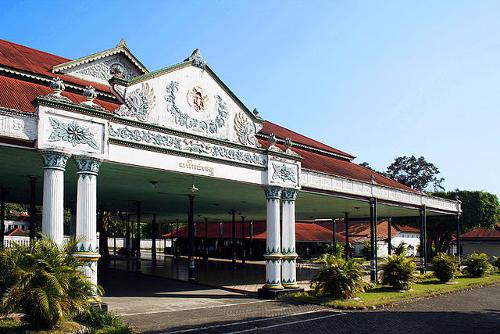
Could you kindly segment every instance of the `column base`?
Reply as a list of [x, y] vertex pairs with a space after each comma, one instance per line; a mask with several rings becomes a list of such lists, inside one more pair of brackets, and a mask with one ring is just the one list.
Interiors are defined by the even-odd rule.
[[262, 288], [258, 289], [258, 298], [263, 299], [277, 299], [282, 295], [292, 293], [300, 292], [304, 292], [304, 289], [300, 288], [291, 289], [285, 288], [287, 289], [269, 289], [265, 286]]
[[291, 283], [282, 283], [282, 284], [285, 290], [286, 289], [299, 289], [299, 285], [295, 282]]

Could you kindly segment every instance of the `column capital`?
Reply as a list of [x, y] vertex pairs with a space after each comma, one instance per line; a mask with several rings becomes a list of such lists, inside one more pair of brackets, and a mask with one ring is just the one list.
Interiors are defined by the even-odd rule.
[[102, 161], [103, 160], [98, 158], [87, 156], [83, 156], [79, 155], [74, 157], [75, 164], [77, 168], [77, 174], [89, 174], [96, 175], [98, 174], [100, 165]]
[[297, 196], [298, 192], [296, 189], [292, 189], [286, 188], [282, 190], [282, 199], [285, 201], [295, 201]]
[[66, 167], [66, 164], [68, 159], [71, 155], [68, 153], [52, 150], [42, 150], [41, 152], [42, 156], [44, 169], [56, 169], [64, 171]]
[[277, 186], [266, 186], [264, 187], [263, 188], [265, 193], [266, 199], [280, 199], [281, 197], [282, 192], [282, 188]]

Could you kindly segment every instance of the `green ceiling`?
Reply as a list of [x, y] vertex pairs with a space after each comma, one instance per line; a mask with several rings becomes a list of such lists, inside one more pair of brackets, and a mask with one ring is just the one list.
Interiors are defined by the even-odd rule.
[[[260, 186], [204, 177], [108, 163], [103, 163], [98, 178], [98, 204], [107, 210], [126, 211], [135, 211], [135, 201], [140, 201], [145, 218], [152, 213], [157, 213], [160, 220], [187, 219], [188, 196], [191, 192], [192, 183], [199, 189], [195, 194], [195, 217], [207, 217], [211, 220], [218, 219], [226, 220], [230, 218], [229, 211], [233, 209], [248, 219], [265, 219], [266, 203], [263, 190]], [[41, 205], [42, 197], [43, 169], [40, 153], [16, 148], [0, 147], [0, 185], [8, 189], [9, 193], [7, 200], [27, 203], [29, 199], [29, 177], [35, 175], [38, 179], [36, 200]], [[369, 206], [367, 201], [337, 197], [301, 191], [298, 196], [296, 204], [296, 219], [329, 218], [343, 217], [345, 212], [349, 212], [351, 217], [369, 217]], [[76, 200], [76, 169], [72, 160], [69, 160], [65, 174], [65, 206], [69, 205]], [[382, 204], [378, 206], [378, 217], [418, 216], [418, 209]]]

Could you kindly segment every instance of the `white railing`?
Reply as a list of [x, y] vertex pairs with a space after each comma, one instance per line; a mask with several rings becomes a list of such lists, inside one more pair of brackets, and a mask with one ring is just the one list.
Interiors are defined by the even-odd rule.
[[[23, 245], [29, 245], [29, 237], [25, 236], [5, 236], [4, 246], [8, 248], [13, 247], [13, 243], [17, 243]], [[171, 239], [156, 239], [156, 249], [163, 249], [164, 247], [171, 248]], [[141, 245], [141, 249], [152, 249], [152, 239], [141, 239], [140, 243]], [[125, 238], [116, 238], [116, 248], [119, 249], [124, 247], [125, 243]], [[108, 246], [110, 250], [114, 247], [114, 240], [112, 237], [108, 239]], [[70, 238], [66, 235], [64, 238], [66, 240]]]

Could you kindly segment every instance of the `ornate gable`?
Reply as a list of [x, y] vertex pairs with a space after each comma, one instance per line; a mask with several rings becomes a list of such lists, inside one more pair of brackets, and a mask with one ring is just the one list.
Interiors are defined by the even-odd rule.
[[132, 55], [123, 38], [118, 45], [114, 48], [97, 53], [92, 55], [54, 66], [53, 72], [66, 74], [88, 81], [108, 85], [108, 81], [113, 77], [118, 77], [126, 80], [130, 80], [149, 71]]
[[114, 87], [116, 91], [121, 91], [124, 104], [115, 112], [118, 116], [178, 131], [230, 142], [251, 147], [260, 147], [255, 135], [261, 128], [260, 119], [248, 110], [229, 90], [208, 67], [201, 57], [199, 51], [195, 51], [184, 63], [140, 77], [132, 81], [128, 87]]

